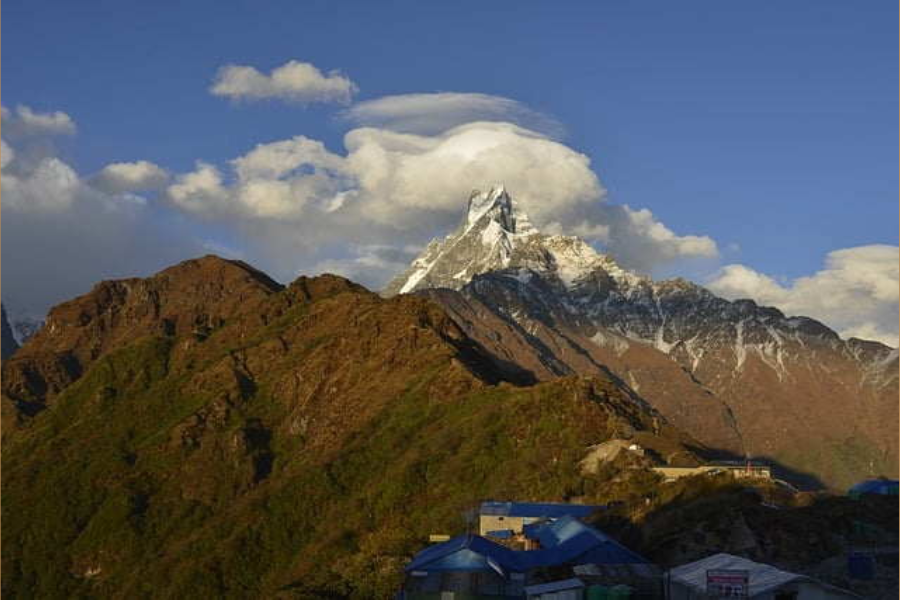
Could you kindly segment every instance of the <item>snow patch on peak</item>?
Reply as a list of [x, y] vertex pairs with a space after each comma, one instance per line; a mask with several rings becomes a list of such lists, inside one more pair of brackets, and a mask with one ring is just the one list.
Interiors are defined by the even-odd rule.
[[596, 269], [599, 265], [600, 255], [586, 243], [575, 237], [556, 235], [546, 238], [545, 246], [553, 258], [557, 277], [569, 288], [577, 281]]
[[599, 259], [598, 263], [609, 276], [621, 286], [628, 288], [633, 288], [642, 283], [651, 283], [649, 278], [627, 270], [621, 267], [609, 254], [598, 254]]
[[415, 287], [424, 277], [430, 268], [423, 266], [413, 272], [402, 287], [400, 288], [399, 293], [406, 293], [412, 291]]
[[629, 343], [626, 339], [611, 332], [604, 333], [599, 330], [589, 339], [601, 348], [610, 348], [617, 356], [621, 357], [630, 347]]
[[654, 347], [666, 354], [670, 353], [675, 344], [666, 341], [664, 336], [665, 332], [665, 322], [657, 329], [653, 342]]
[[467, 213], [461, 233], [464, 234], [484, 221], [495, 222], [508, 234], [530, 236], [538, 233], [527, 215], [510, 195], [502, 184], [498, 184], [486, 192], [474, 190], [470, 196]]
[[495, 221], [490, 221], [486, 227], [482, 230], [481, 237], [481, 241], [484, 246], [492, 247], [502, 239], [504, 232], [500, 224]]
[[496, 183], [489, 191], [489, 196], [492, 198], [498, 198], [502, 196], [508, 196], [505, 186], [501, 183]]
[[506, 229], [515, 232], [515, 222], [513, 216], [513, 208], [511, 199], [503, 186], [498, 185], [485, 192], [473, 191], [469, 199], [466, 221], [466, 230], [470, 229], [490, 213], [492, 220], [496, 220]]
[[740, 372], [742, 371], [744, 363], [746, 359], [746, 349], [744, 345], [743, 335], [744, 325], [744, 320], [740, 320], [735, 326], [735, 333], [734, 352], [736, 359], [736, 364], [735, 371]]

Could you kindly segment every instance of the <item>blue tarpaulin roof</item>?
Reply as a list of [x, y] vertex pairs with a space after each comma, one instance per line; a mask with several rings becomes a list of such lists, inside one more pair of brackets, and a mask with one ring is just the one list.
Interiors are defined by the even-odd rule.
[[513, 531], [509, 529], [499, 530], [486, 532], [488, 536], [500, 539], [510, 539], [513, 535]]
[[488, 501], [481, 504], [480, 511], [481, 515], [541, 518], [559, 518], [568, 515], [585, 518], [603, 506], [556, 503], [539, 503], [505, 502]]
[[537, 539], [537, 532], [546, 525], [546, 521], [541, 521], [537, 522], [523, 525], [523, 533], [526, 538], [533, 539]]
[[537, 530], [537, 538], [543, 546], [540, 550], [515, 551], [476, 535], [460, 536], [449, 541], [429, 547], [417, 554], [405, 570], [440, 571], [498, 571], [498, 567], [506, 572], [524, 572], [533, 568], [569, 564], [644, 564], [648, 561], [599, 531], [579, 521], [573, 517], [569, 516], [544, 525]]
[[861, 482], [853, 486], [849, 491], [849, 495], [870, 494], [893, 495], [898, 495], [898, 489], [900, 489], [900, 484], [897, 480], [881, 479], [874, 479]]

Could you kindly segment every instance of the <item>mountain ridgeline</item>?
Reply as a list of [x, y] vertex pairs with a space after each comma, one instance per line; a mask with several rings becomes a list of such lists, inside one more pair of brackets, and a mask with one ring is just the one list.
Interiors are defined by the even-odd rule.
[[403, 565], [431, 532], [453, 533], [465, 527], [464, 511], [486, 497], [540, 500], [597, 499], [607, 476], [584, 474], [579, 465], [592, 446], [611, 439], [630, 439], [644, 447], [651, 463], [695, 464], [704, 447], [673, 426], [612, 376], [568, 377], [537, 383], [527, 370], [498, 359], [471, 337], [436, 302], [410, 294], [386, 299], [336, 276], [302, 277], [285, 288], [246, 264], [209, 256], [177, 265], [149, 278], [102, 282], [87, 294], [53, 308], [42, 329], [3, 365], [3, 594], [12, 597], [390, 597], [399, 585]]
[[823, 324], [805, 317], [787, 317], [775, 308], [757, 306], [752, 300], [727, 301], [688, 281], [677, 279], [657, 282], [624, 269], [577, 237], [540, 234], [502, 186], [486, 192], [472, 192], [466, 216], [458, 229], [442, 240], [434, 240], [406, 271], [389, 284], [384, 294], [415, 293], [439, 302], [467, 334], [503, 360], [528, 370], [540, 381], [573, 374], [608, 374], [623, 382], [677, 425], [703, 442], [735, 456], [774, 459], [785, 476], [810, 486], [846, 487], [867, 476], [897, 473], [898, 352], [879, 343], [854, 339], [844, 340]]
[[[897, 351], [873, 342], [841, 339], [823, 324], [744, 301], [728, 302], [683, 279], [660, 282], [629, 272], [576, 237], [542, 235], [504, 189], [473, 194], [460, 229], [431, 245], [381, 296], [338, 276], [301, 277], [286, 287], [245, 263], [209, 256], [181, 263], [148, 278], [100, 282], [89, 293], [52, 308], [42, 327], [2, 363], [2, 593], [11, 597], [173, 598], [178, 597], [391, 597], [398, 588], [403, 566], [431, 533], [456, 533], [466, 528], [465, 512], [484, 499], [603, 502], [629, 497], [642, 507], [662, 488], [660, 478], [641, 466], [694, 464], [714, 456], [770, 458], [793, 482], [841, 488], [868, 476], [897, 471]], [[587, 472], [582, 465], [600, 444], [638, 445], [644, 452]]]

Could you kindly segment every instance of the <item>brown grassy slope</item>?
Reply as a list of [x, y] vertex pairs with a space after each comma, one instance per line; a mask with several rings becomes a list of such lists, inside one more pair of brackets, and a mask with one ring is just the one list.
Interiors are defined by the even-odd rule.
[[[589, 494], [603, 482], [581, 474], [577, 464], [591, 445], [613, 438], [636, 436], [662, 454], [689, 454], [690, 439], [663, 422], [654, 434], [653, 415], [612, 380], [571, 378], [523, 388], [502, 380], [509, 376], [434, 303], [414, 296], [386, 300], [334, 275], [300, 279], [284, 289], [241, 263], [208, 257], [183, 263], [149, 279], [107, 283], [53, 311], [47, 327], [4, 367], [4, 411], [16, 415], [19, 426], [8, 431], [3, 444], [3, 592], [15, 595], [129, 597], [246, 597], [323, 594], [354, 597], [383, 597], [396, 587], [402, 565], [429, 532], [458, 532], [462, 511], [484, 497], [551, 500]], [[61, 355], [78, 362], [67, 380], [54, 380]]]

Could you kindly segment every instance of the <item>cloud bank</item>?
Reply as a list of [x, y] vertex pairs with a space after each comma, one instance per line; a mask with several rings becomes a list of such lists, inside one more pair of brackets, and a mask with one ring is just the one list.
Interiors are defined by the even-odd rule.
[[434, 135], [463, 124], [482, 121], [495, 121], [510, 122], [542, 133], [553, 139], [561, 139], [565, 128], [556, 120], [531, 109], [518, 101], [503, 97], [478, 93], [464, 93], [442, 92], [432, 93], [393, 95], [356, 103], [342, 114], [343, 118], [358, 125], [374, 127], [405, 133]]
[[[4, 137], [0, 146], [5, 234], [2, 249], [7, 251], [5, 300], [34, 312], [84, 291], [99, 279], [150, 273], [176, 261], [213, 251], [246, 259], [285, 281], [301, 273], [336, 272], [378, 289], [407, 264], [430, 239], [448, 233], [462, 218], [470, 192], [502, 182], [538, 227], [549, 233], [577, 234], [603, 247], [624, 266], [648, 273], [662, 265], [693, 259], [718, 259], [718, 245], [710, 237], [675, 233], [649, 211], [611, 202], [588, 157], [560, 141], [553, 133], [524, 125], [541, 119], [515, 101], [488, 95], [443, 93], [395, 96], [359, 103], [344, 113], [344, 118], [360, 125], [346, 133], [339, 151], [303, 134], [259, 145], [221, 165], [198, 160], [193, 171], [173, 174], [150, 161], [114, 162], [89, 177], [80, 175], [43, 141], [49, 136], [74, 134], [77, 126], [64, 112], [38, 113], [26, 107], [3, 111]], [[822, 271], [786, 284], [739, 264], [725, 266], [707, 287], [727, 298], [750, 297], [790, 313], [815, 316], [848, 335], [897, 343], [897, 247], [865, 246], [831, 252]], [[255, 77], [231, 79], [219, 73], [237, 97], [257, 84]], [[299, 84], [275, 84], [277, 68], [262, 88], [292, 89], [301, 96]]]
[[832, 251], [827, 255], [823, 269], [809, 276], [801, 277], [784, 284], [747, 266], [735, 264], [725, 266], [707, 286], [710, 290], [729, 299], [750, 298], [760, 303], [775, 306], [787, 314], [809, 316], [822, 321], [838, 331], [841, 336], [877, 340], [893, 347], [898, 347], [898, 291], [900, 287], [900, 248], [887, 245], [867, 245]]
[[113, 193], [144, 191], [160, 189], [168, 182], [169, 176], [166, 170], [153, 163], [141, 160], [142, 161], [113, 163], [103, 168], [93, 179], [92, 184], [102, 190]]
[[380, 287], [401, 265], [397, 261], [371, 260], [371, 249], [386, 246], [403, 247], [421, 245], [455, 227], [463, 213], [471, 190], [503, 182], [536, 224], [551, 232], [578, 233], [603, 244], [628, 266], [645, 270], [676, 259], [717, 256], [716, 242], [704, 237], [677, 235], [645, 211], [605, 203], [605, 190], [592, 169], [589, 157], [538, 132], [507, 122], [481, 121], [459, 125], [434, 135], [406, 133], [383, 128], [362, 127], [349, 131], [343, 139], [344, 153], [331, 152], [321, 142], [302, 136], [259, 145], [222, 168], [200, 161], [194, 171], [177, 176], [164, 195], [178, 209], [215, 222], [230, 223], [262, 246], [280, 245], [292, 261], [297, 254], [340, 243], [355, 244], [361, 254], [318, 264], [366, 266], [365, 283]]
[[251, 100], [276, 99], [300, 104], [317, 103], [331, 103], [348, 104], [358, 88], [349, 78], [338, 71], [331, 71], [324, 75], [314, 64], [292, 60], [266, 74], [251, 66], [227, 65], [219, 70], [210, 89], [213, 95], [231, 98], [237, 100]]
[[25, 105], [18, 105], [13, 112], [5, 107], [0, 108], [4, 136], [10, 138], [45, 135], [71, 135], [76, 133], [76, 124], [69, 115], [60, 111], [43, 113], [36, 111]]
[[[13, 314], [42, 318], [50, 306], [85, 292], [102, 279], [148, 274], [181, 260], [204, 253], [203, 247], [183, 224], [160, 213], [147, 199], [131, 192], [159, 182], [158, 167], [143, 161], [110, 165], [96, 178], [83, 178], [68, 163], [47, 152], [47, 146], [39, 143], [36, 151], [26, 137], [15, 150], [5, 139], [0, 146], [3, 230], [2, 240], [4, 300]], [[63, 119], [54, 117], [55, 126], [48, 126], [49, 121], [42, 122], [40, 135], [69, 134], [74, 130], [74, 123], [62, 128]]]

